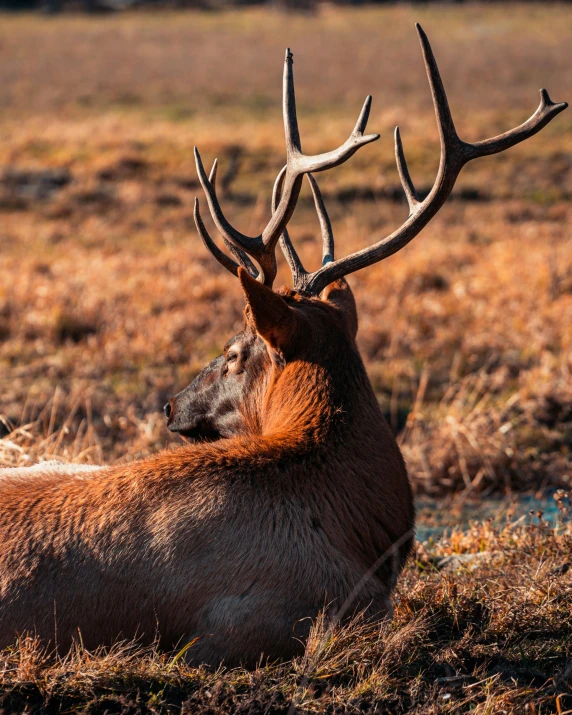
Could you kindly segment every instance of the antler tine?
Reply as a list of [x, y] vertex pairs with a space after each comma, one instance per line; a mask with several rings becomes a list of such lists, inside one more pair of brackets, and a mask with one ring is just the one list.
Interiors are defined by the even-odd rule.
[[326, 265], [334, 260], [334, 238], [331, 223], [318, 185], [312, 174], [307, 175], [313, 193], [314, 201], [320, 224], [323, 244], [322, 251], [322, 266]]
[[195, 157], [198, 175], [207, 199], [214, 223], [225, 240], [255, 259], [261, 270], [261, 278], [265, 284], [271, 286], [275, 278], [277, 269], [275, 254], [276, 245], [293, 213], [299, 196], [303, 175], [312, 172], [323, 171], [339, 165], [347, 160], [362, 146], [378, 139], [378, 134], [364, 135], [371, 104], [371, 97], [367, 97], [356, 124], [349, 138], [335, 150], [315, 156], [302, 155], [296, 110], [292, 64], [294, 55], [288, 49], [286, 53], [283, 82], [283, 107], [287, 155], [287, 162], [281, 185], [280, 199], [266, 227], [259, 236], [249, 237], [234, 229], [224, 216], [213, 185], [206, 175], [199, 152], [195, 147]]
[[[206, 247], [209, 251], [219, 263], [237, 277], [239, 264], [243, 266], [254, 278], [258, 278], [259, 272], [246, 254], [235, 247], [224, 239], [226, 245], [240, 263], [238, 264], [221, 251], [208, 233], [200, 215], [199, 202], [195, 197], [194, 214], [195, 224], [198, 232]], [[217, 159], [215, 159], [209, 177], [209, 181], [215, 191], [216, 189]]]
[[[223, 241], [228, 249], [237, 260], [254, 278], [258, 278], [259, 272], [256, 267], [245, 252], [236, 247], [225, 238], [223, 236]], [[211, 171], [208, 178], [215, 192], [216, 192], [216, 179], [217, 173], [218, 161], [215, 157]]]
[[196, 227], [199, 234], [206, 248], [221, 265], [234, 275], [238, 277], [238, 268], [240, 264], [255, 278], [259, 278], [259, 272], [247, 255], [234, 247], [224, 239], [227, 246], [240, 263], [237, 263], [228, 256], [217, 246], [208, 233], [200, 214], [198, 198], [195, 198], [194, 210], [193, 214]]
[[246, 253], [236, 247], [225, 238], [223, 236], [223, 242], [232, 255], [236, 258], [240, 265], [246, 269], [252, 277], [259, 279], [261, 273]]
[[[318, 185], [312, 174], [307, 174], [320, 224], [322, 237], [322, 266], [334, 260], [334, 238], [331, 223]], [[292, 243], [287, 229], [285, 229], [280, 239], [280, 246], [292, 272], [294, 289], [303, 291], [309, 275], [302, 263]], [[285, 171], [285, 166], [277, 178], [274, 188], [272, 205], [274, 209], [278, 203], [283, 178]]]
[[449, 106], [447, 97], [437, 64], [428, 39], [426, 34], [421, 27], [419, 23], [415, 25], [420, 41], [427, 75], [431, 91], [434, 108], [440, 137], [442, 154], [448, 149], [450, 149], [462, 143], [457, 134]]
[[293, 74], [293, 55], [288, 47], [285, 54], [285, 63], [283, 77], [283, 116], [287, 156], [298, 155], [302, 153], [300, 136], [298, 127]]
[[197, 230], [206, 248], [221, 265], [234, 275], [238, 277], [238, 269], [239, 265], [222, 251], [218, 247], [208, 233], [201, 217], [199, 207], [199, 200], [195, 197], [194, 210], [193, 215]]
[[214, 190], [216, 190], [216, 180], [218, 164], [218, 160], [219, 159], [215, 158], [208, 178], [209, 182], [211, 183]]
[[422, 202], [416, 192], [407, 167], [399, 130], [395, 131], [395, 149], [398, 172], [408, 201], [410, 214], [405, 222], [396, 231], [373, 245], [349, 256], [328, 263], [317, 271], [306, 275], [304, 284], [300, 289], [312, 295], [318, 294], [331, 282], [384, 259], [401, 249], [417, 235], [438, 211], [447, 199], [463, 166], [473, 159], [503, 151], [536, 134], [558, 114], [568, 107], [567, 103], [553, 103], [546, 90], [542, 89], [540, 103], [534, 114], [521, 125], [495, 137], [474, 143], [463, 142], [457, 135], [444, 88], [432, 50], [426, 35], [420, 26], [416, 25], [427, 72], [440, 136], [441, 154], [437, 176], [430, 192]]
[[545, 88], [539, 90], [540, 100], [539, 106], [531, 117], [519, 126], [495, 137], [470, 144], [464, 142], [464, 147], [466, 154], [465, 163], [473, 159], [501, 152], [523, 141], [536, 134], [556, 116], [568, 107], [568, 102], [553, 103]]
[[420, 202], [417, 192], [412, 182], [406, 161], [400, 134], [399, 127], [396, 127], [394, 135], [395, 145], [395, 154], [397, 167], [402, 186], [408, 202], [410, 213], [412, 213]]
[[[279, 240], [279, 245], [291, 271], [294, 289], [302, 282], [307, 273], [290, 238], [288, 230], [285, 227]], [[272, 201], [272, 211], [275, 212], [279, 203], [283, 182], [287, 167], [285, 165], [278, 175], [273, 188]]]

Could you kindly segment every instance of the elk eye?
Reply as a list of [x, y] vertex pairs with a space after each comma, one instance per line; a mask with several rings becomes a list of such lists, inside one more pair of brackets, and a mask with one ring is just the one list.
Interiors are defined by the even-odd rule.
[[234, 352], [231, 352], [227, 353], [227, 363], [233, 363], [237, 361], [238, 357], [238, 353], [233, 351]]

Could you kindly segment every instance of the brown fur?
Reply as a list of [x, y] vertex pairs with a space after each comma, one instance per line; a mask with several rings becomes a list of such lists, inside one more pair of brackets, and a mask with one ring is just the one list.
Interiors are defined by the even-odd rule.
[[390, 593], [410, 545], [413, 511], [411, 492], [401, 454], [382, 415], [355, 344], [357, 320], [352, 294], [343, 280], [324, 292], [323, 300], [283, 292], [280, 298], [240, 271], [247, 300], [247, 323], [257, 328], [271, 355], [260, 391], [253, 391], [245, 407], [250, 433], [238, 437], [190, 445], [131, 464], [80, 475], [50, 474], [0, 477], [0, 648], [11, 644], [19, 632], [30, 631], [65, 650], [79, 631], [87, 648], [135, 636], [147, 643], [157, 637], [167, 649], [200, 637], [188, 654], [197, 662], [255, 663], [260, 657], [289, 657], [300, 651], [312, 617], [326, 604], [333, 610], [342, 606], [364, 574], [401, 537], [405, 538], [396, 558], [387, 559], [365, 583], [352, 608], [368, 606], [374, 616], [391, 612]]

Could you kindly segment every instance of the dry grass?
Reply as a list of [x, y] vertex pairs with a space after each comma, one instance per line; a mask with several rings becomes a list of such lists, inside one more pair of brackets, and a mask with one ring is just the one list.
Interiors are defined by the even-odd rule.
[[408, 417], [406, 428], [400, 436], [400, 442], [410, 470], [414, 476], [417, 492], [438, 496], [448, 491], [462, 492], [465, 497], [479, 493], [482, 497], [493, 491], [508, 493], [522, 491], [542, 492], [546, 487], [567, 487], [572, 479], [569, 447], [572, 436], [572, 391], [568, 372], [550, 374], [548, 383], [542, 381], [542, 369], [527, 371], [517, 391], [509, 393], [498, 390], [498, 374], [483, 369], [477, 373], [469, 375], [449, 388], [438, 406], [430, 405], [427, 410], [419, 399]]

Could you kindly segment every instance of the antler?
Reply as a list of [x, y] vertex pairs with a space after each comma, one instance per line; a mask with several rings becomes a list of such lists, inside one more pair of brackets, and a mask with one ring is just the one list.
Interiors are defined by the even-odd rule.
[[[334, 260], [334, 238], [330, 220], [317, 182], [312, 175], [308, 173], [307, 177], [312, 190], [316, 210], [319, 219], [322, 236], [322, 266]], [[285, 229], [280, 239], [280, 247], [291, 270], [294, 288], [303, 292], [311, 276], [304, 267], [291, 241], [287, 229]], [[282, 172], [278, 177], [275, 184], [272, 203], [273, 209], [278, 204]]]
[[447, 199], [463, 166], [471, 160], [503, 151], [536, 134], [558, 114], [568, 107], [567, 103], [553, 103], [545, 89], [540, 90], [540, 104], [534, 114], [523, 124], [498, 136], [474, 143], [463, 142], [457, 134], [437, 65], [427, 37], [418, 23], [417, 26], [430, 87], [439, 131], [441, 150], [439, 169], [432, 190], [422, 202], [419, 198], [409, 174], [398, 127], [395, 131], [395, 152], [398, 171], [409, 206], [409, 216], [399, 229], [373, 245], [344, 258], [333, 260], [333, 239], [326, 212], [317, 187], [310, 177], [322, 228], [324, 244], [323, 266], [312, 274], [305, 271], [286, 234], [281, 244], [290, 265], [297, 267], [293, 272], [296, 290], [316, 296], [330, 283], [351, 273], [383, 260], [401, 249], [417, 235], [438, 211]]
[[[243, 251], [237, 248], [223, 237], [225, 244], [231, 253], [236, 257], [239, 262], [237, 263], [220, 250], [208, 233], [200, 215], [198, 198], [195, 198], [194, 211], [194, 219], [198, 232], [206, 247], [220, 264], [236, 276], [238, 276], [238, 271], [239, 265], [243, 266], [254, 278], [259, 278], [259, 272], [250, 259]], [[215, 158], [208, 180], [214, 192], [216, 185], [217, 161]]]
[[[278, 178], [281, 189], [276, 195], [280, 197], [266, 227], [259, 236], [249, 237], [239, 232], [225, 219], [215, 191], [216, 162], [211, 173], [211, 178], [207, 178], [199, 152], [195, 147], [195, 157], [198, 175], [208, 203], [214, 223], [228, 246], [234, 246], [233, 254], [253, 275], [256, 270], [246, 254], [255, 259], [261, 270], [258, 279], [271, 286], [276, 276], [277, 269], [275, 253], [276, 245], [294, 211], [299, 195], [304, 174], [323, 171], [341, 164], [351, 157], [359, 148], [379, 138], [378, 134], [364, 135], [371, 107], [371, 96], [367, 97], [354, 129], [346, 142], [333, 151], [318, 155], [309, 156], [302, 153], [296, 111], [292, 65], [293, 56], [288, 48], [286, 52], [283, 83], [283, 108], [287, 155], [287, 163]], [[199, 203], [195, 198], [194, 216], [198, 231], [207, 247], [218, 261], [231, 272], [236, 274], [238, 265], [218, 248], [208, 234], [200, 216]]]

